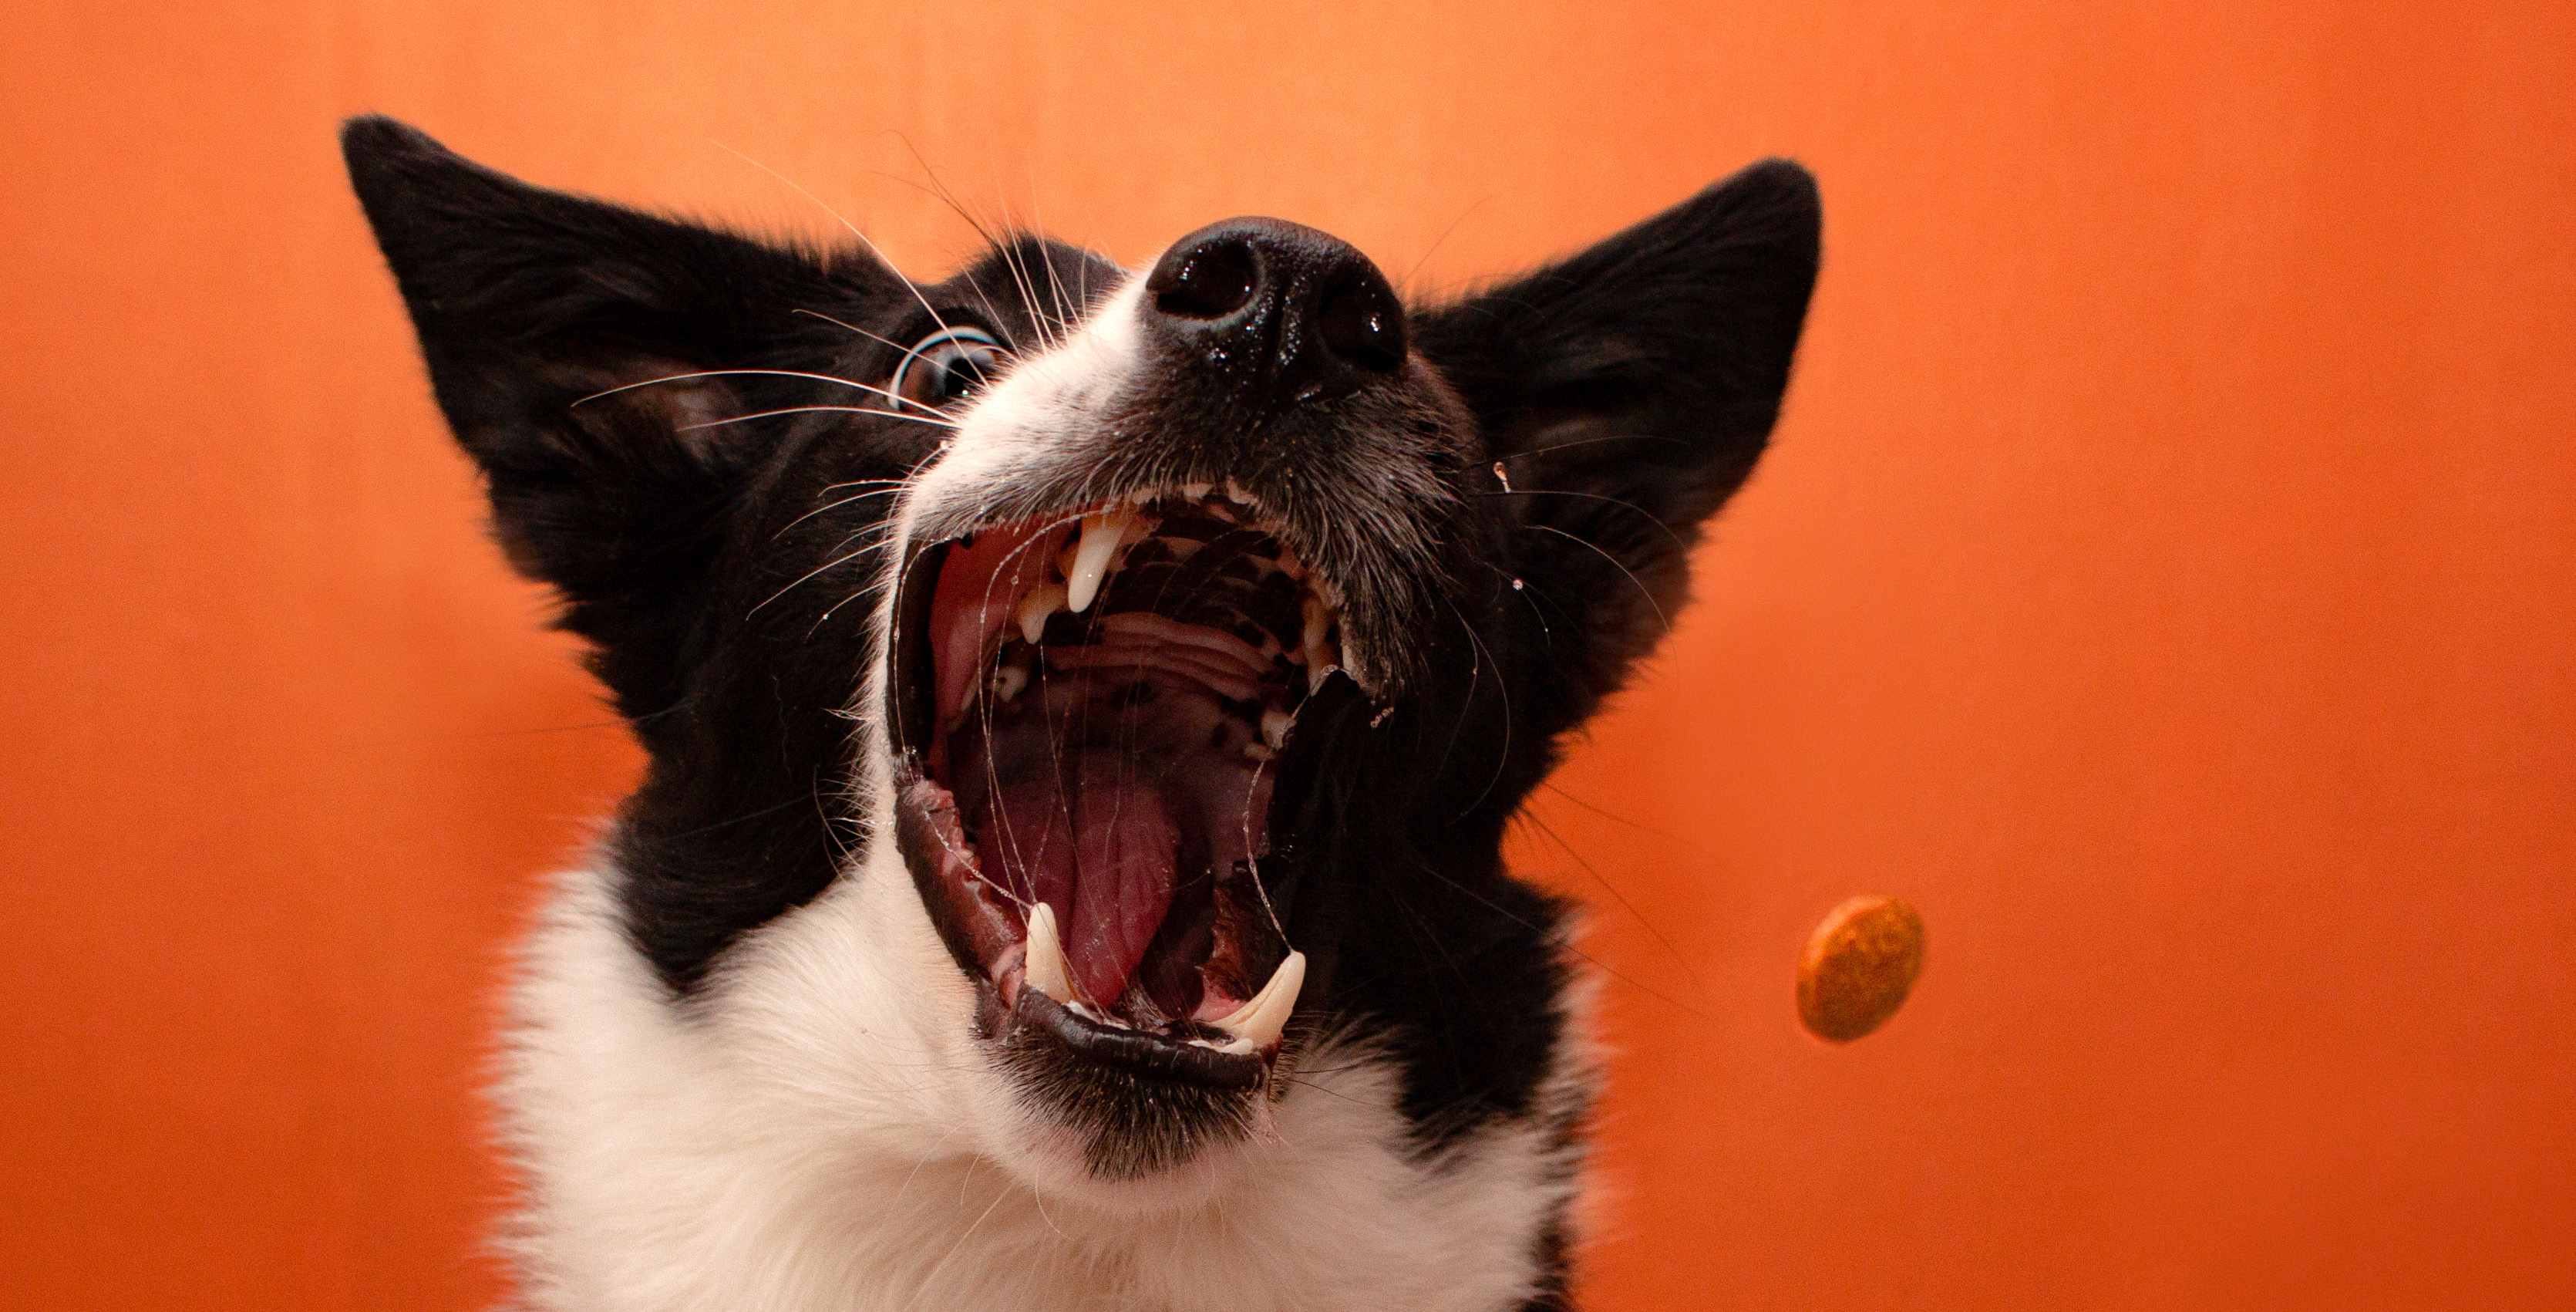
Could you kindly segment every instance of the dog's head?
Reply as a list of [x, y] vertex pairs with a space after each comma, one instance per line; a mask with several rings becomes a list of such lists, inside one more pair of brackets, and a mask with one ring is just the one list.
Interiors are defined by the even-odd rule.
[[1817, 265], [1818, 199], [1803, 170], [1762, 163], [1578, 255], [1457, 302], [1409, 308], [1365, 255], [1321, 231], [1268, 219], [1231, 219], [1182, 238], [1142, 271], [1037, 237], [1009, 237], [943, 283], [911, 283], [864, 248], [789, 249], [516, 183], [387, 120], [358, 120], [344, 138], [357, 189], [412, 311], [440, 404], [488, 479], [499, 539], [521, 570], [550, 584], [651, 761], [609, 844], [623, 930], [676, 1016], [731, 1036], [780, 1087], [860, 1117], [945, 1121], [1036, 1180], [1109, 1196], [1191, 1174], [1257, 1133], [1322, 1042], [1385, 1062], [1411, 1133], [1430, 1146], [1538, 1106], [1567, 1021], [1559, 907], [1501, 869], [1504, 826], [1558, 749], [1663, 633], [1702, 524], [1747, 477], [1775, 420]]

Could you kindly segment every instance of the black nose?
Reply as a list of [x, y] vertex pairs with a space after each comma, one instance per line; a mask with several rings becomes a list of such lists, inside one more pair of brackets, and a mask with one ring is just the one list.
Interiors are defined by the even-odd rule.
[[1146, 281], [1147, 319], [1154, 329], [1241, 392], [1257, 393], [1257, 402], [1281, 403], [1338, 397], [1400, 370], [1406, 354], [1403, 307], [1383, 274], [1350, 244], [1310, 227], [1251, 216], [1213, 224], [1177, 242], [1164, 254]]

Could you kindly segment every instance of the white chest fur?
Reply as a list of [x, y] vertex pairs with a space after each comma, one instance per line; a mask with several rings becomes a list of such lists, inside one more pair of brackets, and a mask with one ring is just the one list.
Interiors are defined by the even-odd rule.
[[[1539, 1274], [1533, 1237], [1574, 1186], [1571, 1153], [1537, 1118], [1488, 1128], [1429, 1158], [1415, 1151], [1395, 1107], [1396, 1073], [1361, 1047], [1330, 1043], [1307, 1056], [1268, 1133], [1156, 1182], [1102, 1187], [1048, 1152], [967, 1033], [968, 987], [933, 934], [895, 854], [881, 846], [878, 861], [746, 942], [702, 998], [678, 1009], [620, 930], [606, 871], [567, 875], [523, 958], [500, 1093], [508, 1144], [522, 1171], [524, 1197], [504, 1236], [528, 1307], [593, 1312], [657, 1309], [1293, 1309], [1501, 1309], [1519, 1306]], [[1582, 1098], [1588, 1075], [1579, 1051], [1567, 1053], [1541, 1105]]]

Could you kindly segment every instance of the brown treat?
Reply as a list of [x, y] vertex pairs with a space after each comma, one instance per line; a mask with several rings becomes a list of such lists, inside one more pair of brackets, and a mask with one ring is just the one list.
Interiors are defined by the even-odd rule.
[[1925, 925], [1920, 915], [1905, 901], [1888, 895], [1863, 895], [1851, 898], [1830, 911], [1810, 936], [1799, 971], [1796, 1000], [1800, 1017], [1807, 1030], [1828, 1041], [1847, 1042], [1872, 1033], [1900, 1008], [1920, 974], [1925, 960]]

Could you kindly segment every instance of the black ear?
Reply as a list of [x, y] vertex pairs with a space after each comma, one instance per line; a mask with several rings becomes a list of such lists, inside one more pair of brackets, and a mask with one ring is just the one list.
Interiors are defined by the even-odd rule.
[[1481, 424], [1499, 473], [1483, 489], [1504, 514], [1506, 553], [1548, 622], [1559, 662], [1569, 635], [1581, 642], [1584, 681], [1566, 712], [1577, 720], [1652, 646], [1685, 593], [1689, 550], [1705, 521], [1745, 481], [1774, 427], [1818, 267], [1821, 211], [1814, 178], [1794, 162], [1762, 162], [1570, 258], [1416, 319], [1418, 348], [1456, 387]]
[[597, 645], [597, 668], [627, 715], [650, 713], [675, 697], [693, 597], [723, 539], [726, 504], [776, 428], [741, 424], [700, 427], [775, 401], [783, 381], [750, 374], [649, 385], [584, 402], [602, 391], [682, 373], [750, 369], [820, 371], [850, 336], [802, 310], [856, 321], [905, 290], [899, 276], [870, 257], [787, 251], [733, 235], [524, 184], [459, 157], [417, 130], [383, 117], [359, 117], [340, 136], [353, 184], [410, 310], [440, 407], [488, 480], [497, 535], [520, 571], [557, 587], [565, 603], [564, 624]]

